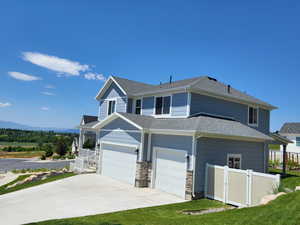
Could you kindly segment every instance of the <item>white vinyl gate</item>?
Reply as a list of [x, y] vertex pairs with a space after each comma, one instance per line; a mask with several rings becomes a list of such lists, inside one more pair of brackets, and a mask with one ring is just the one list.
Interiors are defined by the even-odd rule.
[[154, 148], [155, 175], [153, 179], [155, 180], [155, 188], [166, 192], [171, 193], [184, 198], [185, 196], [186, 171], [186, 152], [184, 151], [160, 148]]
[[101, 174], [130, 184], [134, 184], [135, 180], [136, 166], [137, 155], [136, 151], [137, 147], [135, 146], [120, 145], [106, 144], [102, 144], [102, 153]]
[[205, 197], [217, 200], [234, 205], [239, 206], [252, 206], [259, 205], [262, 198], [266, 195], [272, 194], [277, 187], [279, 186], [280, 182], [280, 175], [273, 175], [262, 173], [254, 172], [251, 170], [244, 170], [228, 168], [228, 166], [219, 166], [207, 164], [206, 166], [205, 183]]

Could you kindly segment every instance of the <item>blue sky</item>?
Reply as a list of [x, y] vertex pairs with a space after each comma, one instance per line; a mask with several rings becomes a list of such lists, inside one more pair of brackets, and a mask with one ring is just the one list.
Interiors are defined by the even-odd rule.
[[103, 84], [102, 78], [112, 74], [139, 81], [157, 84], [161, 81], [168, 81], [170, 74], [176, 80], [202, 75], [211, 75], [219, 80], [279, 107], [271, 113], [271, 130], [279, 129], [285, 121], [300, 121], [300, 104], [298, 94], [300, 78], [300, 32], [299, 28], [300, 18], [300, 1], [294, 1], [187, 1], [78, 1], [56, 0], [40, 1], [36, 0], [20, 1], [9, 0], [1, 2], [0, 15], [0, 120], [13, 121], [33, 126], [74, 127], [79, 123], [82, 114], [97, 115], [98, 105], [94, 97]]

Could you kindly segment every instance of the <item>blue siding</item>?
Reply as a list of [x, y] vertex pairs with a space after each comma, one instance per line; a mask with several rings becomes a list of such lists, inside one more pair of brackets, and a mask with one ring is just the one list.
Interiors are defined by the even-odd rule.
[[127, 98], [125, 97], [123, 98], [118, 98], [116, 102], [116, 112], [127, 112]]
[[137, 131], [140, 130], [131, 124], [127, 122], [121, 118], [116, 118], [116, 119], [112, 121], [103, 127], [102, 129], [107, 130], [116, 130], [114, 129], [129, 130]]
[[145, 115], [153, 115], [154, 105], [154, 97], [144, 97], [142, 101], [142, 114]]
[[170, 135], [154, 134], [152, 134], [151, 141], [152, 139], [151, 150], [151, 158], [152, 156], [152, 151], [153, 147], [157, 147], [169, 149], [180, 150], [187, 151], [187, 152], [190, 156], [192, 153], [192, 137], [190, 136]]
[[100, 139], [100, 141], [106, 141], [118, 143], [131, 144], [136, 144], [136, 145], [140, 144], [141, 133], [133, 132], [115, 131], [100, 131], [99, 137]]
[[176, 93], [178, 94], [173, 94], [172, 99], [172, 116], [187, 116], [187, 110], [188, 98], [188, 94], [186, 93]]
[[[244, 124], [248, 125], [248, 106], [246, 105], [215, 98], [203, 95], [191, 93], [191, 104], [190, 109], [192, 114], [203, 112], [208, 113], [224, 116], [232, 117], [236, 120]], [[269, 117], [270, 119], [269, 111], [259, 108], [259, 126], [254, 128], [264, 133], [269, 134]]]
[[98, 119], [99, 121], [105, 119], [107, 115], [107, 102], [105, 101], [100, 101], [99, 108], [99, 112]]
[[107, 89], [102, 98], [102, 99], [113, 98], [119, 97], [123, 97], [125, 96], [123, 92], [120, 89], [115, 83], [112, 83], [108, 89]]
[[204, 138], [199, 138], [197, 144], [196, 166], [195, 175], [195, 191], [200, 192], [204, 191], [205, 173], [205, 165], [206, 163], [223, 166], [227, 164], [227, 154], [230, 153], [237, 154], [241, 154], [242, 160], [242, 169], [251, 169], [257, 172], [264, 172], [264, 153], [265, 155], [264, 147], [264, 143], [251, 142], [239, 141], [220, 139]]

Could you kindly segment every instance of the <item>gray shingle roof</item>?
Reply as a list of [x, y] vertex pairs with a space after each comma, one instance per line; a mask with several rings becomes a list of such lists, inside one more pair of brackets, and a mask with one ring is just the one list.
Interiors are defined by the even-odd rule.
[[151, 116], [139, 115], [127, 113], [118, 113], [140, 126], [147, 129], [186, 131], [194, 131], [205, 134], [217, 135], [234, 136], [239, 137], [252, 138], [266, 140], [273, 140], [271, 137], [245, 125], [239, 122], [230, 120], [210, 117], [206, 116], [202, 116], [189, 118], [155, 118]]
[[82, 119], [83, 119], [84, 124], [87, 124], [94, 121], [98, 121], [98, 117], [97, 116], [83, 115]]
[[276, 108], [276, 107], [263, 101], [249, 95], [231, 87], [230, 88], [230, 92], [227, 91], [228, 86], [207, 76], [202, 76], [171, 82], [173, 83], [164, 83], [160, 85], [152, 85], [134, 81], [114, 76], [113, 77], [129, 96], [139, 96], [145, 94], [149, 94], [158, 92], [169, 91], [173, 89], [182, 88], [188, 88], [192, 91], [198, 91], [206, 93], [220, 96], [242, 101], [245, 101], [249, 103], [258, 104], [272, 109]]
[[300, 123], [298, 122], [293, 122], [289, 123], [283, 123], [285, 124], [281, 127], [280, 132], [281, 133], [290, 133], [297, 134], [299, 133], [300, 135]]

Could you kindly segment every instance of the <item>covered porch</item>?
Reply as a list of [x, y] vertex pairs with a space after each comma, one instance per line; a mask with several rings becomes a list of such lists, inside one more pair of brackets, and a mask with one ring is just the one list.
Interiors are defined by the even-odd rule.
[[99, 157], [99, 144], [97, 143], [98, 135], [97, 129], [93, 128], [99, 121], [98, 122], [98, 117], [92, 116], [88, 116], [84, 115], [78, 128], [80, 129], [79, 142], [78, 151], [77, 156], [74, 163], [70, 166], [73, 171], [80, 172], [96, 172], [97, 168], [97, 160]]

